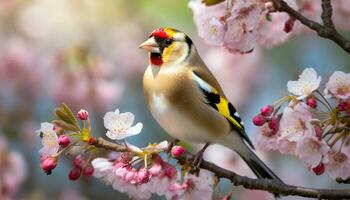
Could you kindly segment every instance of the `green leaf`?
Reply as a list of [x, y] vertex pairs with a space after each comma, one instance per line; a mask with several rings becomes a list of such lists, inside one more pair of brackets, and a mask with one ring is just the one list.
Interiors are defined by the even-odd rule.
[[226, 1], [224, 0], [202, 0], [202, 4], [203, 3], [207, 6], [212, 6], [220, 3]]
[[79, 124], [75, 116], [70, 108], [64, 103], [63, 102], [61, 107], [65, 110], [65, 111], [68, 116], [77, 127], [79, 127]]
[[54, 112], [59, 119], [65, 121], [67, 123], [72, 124], [70, 125], [75, 125], [73, 120], [68, 116], [63, 108], [59, 107], [55, 109]]
[[62, 120], [54, 120], [51, 122], [58, 126], [66, 130], [74, 131], [75, 132], [79, 132], [80, 130], [77, 126], [70, 124]]

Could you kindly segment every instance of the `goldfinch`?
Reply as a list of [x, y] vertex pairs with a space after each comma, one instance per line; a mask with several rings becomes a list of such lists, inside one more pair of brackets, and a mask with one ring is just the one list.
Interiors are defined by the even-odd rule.
[[182, 32], [172, 28], [160, 28], [153, 31], [148, 40], [142, 43], [139, 47], [149, 52], [149, 64], [144, 74], [143, 81], [143, 90], [147, 105], [155, 120], [159, 123], [161, 127], [173, 137], [180, 140], [194, 142], [207, 143], [204, 147], [197, 155], [201, 155], [209, 144], [216, 143], [223, 145], [237, 152], [243, 159], [255, 174], [259, 178], [263, 178], [274, 179], [282, 182], [258, 157], [253, 151], [254, 147], [251, 141], [245, 131], [243, 123], [238, 113], [235, 108], [227, 99], [223, 91], [218, 82], [202, 60], [199, 55], [192, 41], [187, 35]]

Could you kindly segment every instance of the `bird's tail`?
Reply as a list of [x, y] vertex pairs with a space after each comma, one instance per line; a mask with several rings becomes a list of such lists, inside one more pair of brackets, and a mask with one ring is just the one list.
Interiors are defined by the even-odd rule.
[[281, 182], [283, 182], [278, 176], [273, 173], [271, 169], [269, 169], [266, 165], [255, 153], [255, 152], [246, 145], [238, 134], [234, 132], [235, 133], [229, 134], [225, 137], [219, 139], [218, 143], [219, 143], [237, 152], [247, 164], [258, 178], [263, 179], [263, 178], [272, 179]]
[[284, 182], [275, 174], [274, 174], [270, 168], [266, 166], [266, 165], [251, 149], [247, 147], [247, 151], [243, 152], [237, 152], [247, 164], [257, 177], [261, 179], [265, 178], [270, 179], [276, 180], [280, 182]]

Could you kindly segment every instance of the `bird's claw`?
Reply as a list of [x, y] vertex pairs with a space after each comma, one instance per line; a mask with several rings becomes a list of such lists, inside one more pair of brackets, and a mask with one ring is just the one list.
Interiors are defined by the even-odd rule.
[[191, 162], [191, 164], [192, 168], [191, 168], [190, 172], [198, 176], [200, 171], [200, 166], [203, 160], [203, 152], [201, 151], [199, 152], [195, 155], [194, 156]]
[[168, 147], [167, 153], [170, 153], [172, 148], [180, 141], [177, 139], [175, 139], [171, 141]]

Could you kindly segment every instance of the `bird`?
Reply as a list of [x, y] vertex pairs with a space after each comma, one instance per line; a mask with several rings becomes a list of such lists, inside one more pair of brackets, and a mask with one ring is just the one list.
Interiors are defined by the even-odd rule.
[[192, 40], [184, 33], [171, 27], [163, 27], [153, 30], [146, 41], [139, 45], [139, 48], [146, 50], [149, 56], [149, 64], [143, 76], [143, 90], [146, 103], [152, 115], [162, 128], [172, 137], [182, 141], [198, 143], [205, 143], [204, 147], [197, 153], [194, 161], [198, 166], [202, 160], [203, 151], [211, 144], [219, 144], [227, 147], [236, 152], [243, 159], [253, 172], [260, 179], [272, 179], [281, 182], [283, 181], [254, 153], [254, 146], [245, 131], [244, 125], [236, 109], [229, 101], [219, 83], [201, 58]]

